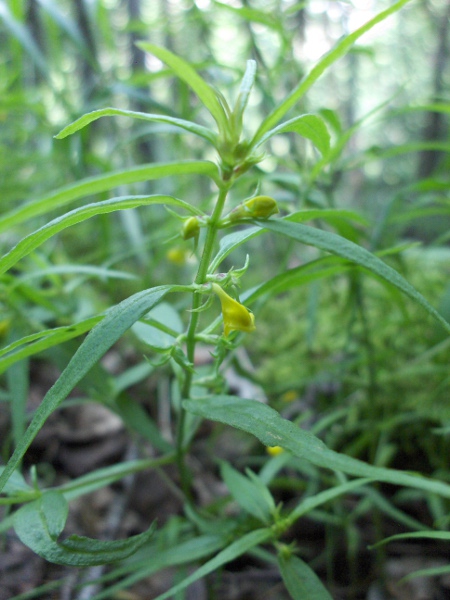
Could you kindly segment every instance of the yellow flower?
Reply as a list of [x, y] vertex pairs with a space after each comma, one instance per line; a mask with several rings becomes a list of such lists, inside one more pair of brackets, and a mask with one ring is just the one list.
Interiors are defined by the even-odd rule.
[[188, 255], [189, 253], [185, 248], [175, 247], [168, 250], [166, 254], [166, 258], [172, 263], [178, 266], [184, 265], [187, 261]]
[[224, 326], [224, 332], [225, 336], [228, 336], [230, 332], [235, 330], [247, 332], [251, 332], [256, 329], [254, 315], [250, 312], [243, 305], [232, 298], [217, 284], [213, 283], [212, 286], [213, 291], [217, 294], [221, 302]]

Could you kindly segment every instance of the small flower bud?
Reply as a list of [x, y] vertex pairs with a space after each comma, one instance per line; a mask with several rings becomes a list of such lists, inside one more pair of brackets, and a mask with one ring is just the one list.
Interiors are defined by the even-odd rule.
[[197, 217], [190, 217], [185, 221], [183, 225], [181, 234], [183, 239], [187, 240], [191, 238], [197, 238], [199, 234], [200, 228], [199, 221]]
[[166, 258], [172, 263], [178, 266], [184, 265], [187, 261], [188, 255], [188, 251], [184, 248], [179, 247], [175, 247], [168, 250], [166, 254]]
[[247, 332], [251, 332], [256, 329], [254, 315], [250, 312], [240, 303], [232, 298], [217, 284], [213, 283], [212, 286], [213, 291], [217, 294], [221, 302], [224, 326], [224, 332], [225, 336], [228, 336], [230, 332], [235, 330]]
[[273, 215], [278, 213], [279, 211], [277, 203], [274, 198], [267, 196], [257, 196], [247, 200], [234, 209], [229, 215], [230, 222], [246, 218], [257, 218], [266, 219]]
[[284, 452], [284, 450], [282, 447], [278, 446], [269, 446], [267, 447], [266, 448], [266, 452], [271, 456], [276, 456]]

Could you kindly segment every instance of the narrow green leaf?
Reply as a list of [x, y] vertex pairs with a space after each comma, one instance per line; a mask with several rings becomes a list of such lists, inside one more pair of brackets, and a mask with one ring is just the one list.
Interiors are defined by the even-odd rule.
[[[155, 553], [150, 562], [146, 556], [143, 559], [135, 560], [127, 565], [118, 568], [111, 572], [110, 578], [122, 577], [118, 583], [108, 587], [101, 592], [95, 595], [91, 600], [111, 600], [119, 590], [127, 589], [137, 582], [142, 580], [167, 567], [173, 566], [184, 565], [200, 560], [220, 550], [223, 546], [223, 540], [221, 536], [208, 534], [184, 541], [175, 541], [174, 545], [163, 550], [156, 540]], [[122, 576], [131, 571], [130, 575], [124, 577]]]
[[340, 496], [348, 493], [372, 481], [372, 479], [366, 478], [362, 478], [341, 484], [327, 490], [325, 490], [303, 500], [301, 500], [297, 507], [289, 514], [289, 521], [293, 523], [304, 515], [325, 503]]
[[306, 284], [321, 278], [330, 277], [348, 271], [353, 265], [336, 256], [331, 257], [327, 256], [299, 266], [281, 273], [247, 292], [241, 294], [241, 300], [247, 302], [251, 303], [260, 297], [266, 294], [276, 295], [293, 288], [299, 287]]
[[433, 531], [427, 530], [425, 531], [419, 531], [394, 535], [384, 539], [371, 546], [371, 548], [375, 548], [379, 546], [384, 545], [393, 541], [404, 539], [429, 539], [446, 541], [450, 542], [450, 531]]
[[210, 573], [216, 570], [223, 565], [235, 559], [248, 551], [254, 547], [267, 541], [272, 537], [272, 531], [268, 528], [254, 530], [234, 542], [197, 570], [191, 575], [186, 578], [166, 592], [158, 596], [155, 600], [163, 600], [174, 597], [177, 593], [183, 590], [196, 581], [204, 577]]
[[257, 148], [274, 136], [280, 134], [290, 132], [294, 132], [310, 140], [315, 145], [322, 155], [326, 155], [330, 148], [330, 135], [324, 121], [318, 116], [311, 114], [304, 114], [281, 124], [263, 135], [255, 146]]
[[15, 18], [9, 9], [6, 2], [2, 1], [0, 4], [0, 18], [11, 35], [16, 38], [40, 72], [48, 81], [49, 77], [49, 68], [45, 57], [31, 35], [30, 32], [26, 26]]
[[292, 554], [287, 557], [281, 552], [278, 557], [278, 563], [282, 577], [287, 589], [293, 600], [333, 600], [331, 596], [313, 570], [303, 561], [298, 557]]
[[145, 439], [149, 440], [154, 447], [163, 452], [171, 452], [173, 449], [170, 443], [162, 436], [161, 431], [157, 425], [145, 410], [142, 405], [132, 398], [123, 394], [113, 402], [113, 408], [121, 418], [126, 426], [139, 434]]
[[225, 112], [217, 97], [216, 93], [213, 89], [193, 68], [188, 62], [166, 49], [147, 42], [138, 42], [137, 46], [144, 51], [152, 54], [158, 58], [173, 70], [176, 76], [189, 85], [216, 121], [220, 132], [224, 132], [227, 128], [227, 120]]
[[62, 31], [66, 34], [68, 38], [72, 40], [94, 69], [98, 69], [98, 65], [90, 50], [86, 40], [81, 33], [75, 21], [64, 14], [53, 0], [37, 0]]
[[210, 265], [209, 272], [212, 273], [216, 270], [222, 261], [235, 249], [247, 241], [261, 234], [263, 232], [257, 227], [249, 227], [249, 228], [239, 231], [234, 232], [223, 237], [220, 241], [219, 251], [213, 260]]
[[60, 344], [73, 338], [83, 334], [91, 329], [104, 317], [102, 316], [95, 316], [76, 324], [42, 331], [25, 337], [10, 344], [0, 350], [0, 374], [2, 373], [13, 364], [22, 359], [36, 354], [42, 351]]
[[122, 116], [154, 122], [159, 122], [169, 124], [204, 138], [215, 146], [217, 145], [217, 135], [209, 129], [193, 122], [165, 115], [153, 114], [119, 109], [109, 107], [97, 110], [86, 114], [62, 129], [59, 133], [55, 135], [55, 139], [62, 139], [78, 131], [97, 119], [107, 116]]
[[242, 19], [246, 20], [251, 23], [258, 23], [278, 31], [283, 30], [280, 22], [272, 12], [266, 12], [245, 6], [239, 7], [235, 7], [229, 4], [228, 4], [214, 0], [214, 5], [220, 8], [225, 9], [238, 15]]
[[440, 577], [444, 575], [450, 574], [450, 565], [447, 564], [442, 566], [424, 569], [420, 569], [409, 574], [402, 578], [399, 583], [403, 583], [411, 580], [415, 578], [434, 577]]
[[20, 260], [38, 247], [47, 240], [64, 229], [98, 215], [110, 213], [115, 211], [157, 204], [176, 206], [184, 209], [191, 214], [197, 215], [202, 214], [198, 209], [183, 201], [170, 196], [158, 195], [150, 196], [128, 196], [113, 198], [105, 201], [89, 204], [73, 210], [51, 221], [23, 239], [19, 243], [0, 259], [0, 274], [4, 273]]
[[[345, 220], [350, 219], [367, 226], [367, 222], [362, 216], [355, 212], [342, 209], [309, 209], [302, 210], [292, 214], [285, 218], [285, 221], [304, 222], [316, 219], [324, 220], [332, 224], [343, 219]], [[253, 226], [240, 231], [236, 231], [223, 237], [220, 241], [219, 249], [210, 266], [210, 272], [213, 273], [227, 256], [237, 248], [246, 242], [264, 233], [264, 230], [259, 230]], [[264, 221], [265, 224], [272, 221]]]
[[27, 418], [26, 412], [27, 402], [29, 395], [29, 383], [30, 379], [29, 364], [29, 360], [21, 360], [13, 365], [7, 372], [6, 377], [8, 387], [10, 408], [12, 424], [12, 433], [15, 446], [19, 441], [24, 432], [26, 426]]
[[56, 540], [62, 532], [68, 515], [68, 505], [62, 494], [52, 491], [45, 493], [38, 499], [23, 506], [14, 515], [14, 527], [20, 540], [40, 556], [50, 562], [63, 565], [81, 567], [103, 564], [121, 560], [129, 556], [150, 539], [156, 527], [155, 523], [145, 532], [124, 540], [108, 541], [102, 541], [73, 535], [60, 542]]
[[245, 73], [241, 83], [240, 89], [238, 97], [236, 104], [235, 112], [238, 117], [240, 123], [248, 102], [249, 96], [253, 87], [256, 73], [256, 68], [257, 66], [255, 60], [248, 60]]
[[[252, 481], [234, 469], [228, 463], [223, 462], [221, 466], [221, 476], [231, 494], [241, 508], [267, 525], [272, 521], [272, 512], [275, 507], [274, 501], [268, 503], [266, 498], [262, 495], [258, 486]], [[270, 492], [265, 488], [269, 494], [271, 499]]]
[[[157, 468], [174, 461], [174, 455], [165, 454], [167, 455], [152, 459], [141, 459], [122, 462], [118, 464], [98, 469], [91, 473], [79, 477], [54, 489], [64, 495], [67, 500], [71, 500], [94, 491], [118, 481], [131, 474], [134, 474], [145, 470]], [[6, 488], [17, 473], [17, 470], [8, 482]], [[171, 449], [170, 445], [167, 443], [168, 447]], [[27, 488], [28, 492], [32, 488]]]
[[381, 12], [361, 27], [337, 43], [333, 49], [322, 57], [319, 61], [282, 103], [275, 108], [262, 123], [256, 133], [253, 140], [253, 144], [259, 141], [265, 133], [272, 129], [282, 118], [301, 98], [306, 92], [325, 71], [335, 62], [347, 53], [355, 42], [365, 33], [407, 4], [411, 0], [400, 0], [388, 8]]
[[310, 245], [343, 257], [365, 268], [393, 285], [419, 304], [443, 326], [450, 333], [450, 324], [429, 303], [424, 297], [397, 272], [364, 248], [336, 234], [297, 223], [292, 223], [282, 219], [278, 220], [259, 222], [260, 226], [270, 231], [284, 235], [299, 242]]
[[220, 422], [245, 431], [255, 436], [266, 446], [280, 446], [298, 457], [309, 461], [317, 466], [342, 472], [359, 477], [365, 477], [397, 485], [406, 486], [435, 493], [450, 498], [450, 485], [434, 480], [392, 469], [376, 467], [361, 461], [329, 449], [321, 440], [308, 431], [283, 418], [272, 408], [260, 402], [229, 396], [217, 396], [204, 399], [187, 400], [182, 403], [188, 411], [205, 418]]
[[170, 176], [178, 176], [186, 174], [194, 174], [207, 175], [217, 182], [218, 170], [216, 165], [209, 161], [183, 161], [181, 162], [144, 164], [138, 167], [109, 173], [87, 178], [61, 188], [43, 197], [35, 199], [2, 215], [0, 222], [0, 232], [6, 231], [30, 218], [38, 216], [60, 208], [77, 199], [125, 185], [138, 182], [152, 180]]
[[131, 326], [135, 322], [161, 300], [164, 295], [171, 291], [181, 290], [182, 286], [173, 286], [167, 285], [142, 291], [130, 297], [108, 310], [104, 319], [95, 326], [83, 342], [59, 378], [46, 395], [37, 409], [29, 426], [6, 466], [0, 477], [0, 492], [8, 479], [17, 467], [24, 454], [50, 414], [57, 408], [75, 386], [89, 371], [92, 367], [105, 353]]

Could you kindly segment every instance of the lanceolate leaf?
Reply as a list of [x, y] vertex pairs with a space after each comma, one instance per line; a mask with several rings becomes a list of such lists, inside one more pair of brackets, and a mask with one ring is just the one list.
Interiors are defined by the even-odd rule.
[[121, 560], [129, 556], [150, 539], [155, 529], [155, 524], [143, 533], [123, 540], [109, 541], [102, 541], [73, 535], [62, 541], [57, 539], [62, 532], [68, 515], [68, 505], [62, 494], [53, 491], [45, 493], [38, 499], [25, 505], [16, 512], [14, 518], [14, 525], [18, 538], [38, 555], [53, 563], [69, 566], [82, 567], [103, 564]]
[[24, 454], [50, 414], [54, 411], [83, 377], [88, 373], [91, 368], [120, 337], [139, 319], [162, 299], [164, 295], [171, 291], [183, 291], [186, 287], [166, 285], [142, 291], [128, 298], [109, 310], [103, 320], [95, 326], [83, 342], [59, 378], [43, 399], [22, 439], [16, 448], [0, 477], [0, 492], [12, 473], [16, 468]]
[[284, 556], [281, 552], [278, 559], [280, 571], [284, 582], [293, 600], [332, 600], [331, 596], [313, 570], [303, 561], [295, 555]]
[[272, 537], [272, 532], [270, 528], [264, 528], [255, 530], [241, 537], [227, 547], [213, 558], [206, 563], [192, 574], [165, 593], [159, 596], [154, 600], [164, 600], [175, 597], [178, 592], [186, 589], [189, 585], [221, 567], [223, 565], [235, 559], [260, 544], [264, 543]]
[[259, 146], [275, 135], [290, 132], [294, 132], [312, 141], [322, 155], [326, 155], [330, 147], [330, 135], [322, 118], [312, 114], [305, 114], [290, 120], [267, 132], [259, 141], [255, 147]]
[[282, 118], [300, 99], [315, 82], [333, 63], [346, 54], [354, 43], [365, 33], [392, 14], [396, 12], [411, 0], [400, 0], [377, 15], [361, 27], [338, 42], [336, 46], [321, 59], [282, 103], [276, 107], [270, 115], [263, 121], [255, 135], [252, 143], [255, 143], [261, 139], [264, 134], [277, 125]]
[[216, 181], [218, 177], [218, 170], [216, 165], [209, 161], [183, 161], [181, 162], [144, 164], [138, 167], [108, 173], [97, 176], [87, 178], [63, 187], [43, 197], [35, 199], [2, 215], [0, 222], [0, 233], [8, 230], [12, 227], [29, 219], [62, 207], [77, 199], [115, 188], [119, 186], [171, 176], [177, 176], [187, 174], [197, 174], [209, 176]]
[[450, 333], [450, 324], [429, 303], [424, 297], [397, 272], [364, 248], [336, 234], [285, 220], [274, 220], [270, 221], [259, 222], [260, 226], [270, 231], [287, 236], [298, 241], [338, 255], [351, 261], [367, 269], [393, 285], [419, 304], [443, 326]]
[[[302, 210], [292, 214], [286, 218], [287, 221], [302, 222], [310, 221], [316, 219], [324, 220], [332, 224], [341, 220], [353, 220], [364, 225], [367, 224], [366, 220], [355, 212], [341, 209], [309, 209]], [[264, 233], [264, 229], [259, 229], [255, 227], [249, 227], [249, 228], [231, 233], [221, 239], [218, 253], [214, 258], [210, 266], [210, 273], [214, 272], [225, 258], [239, 246], [253, 238]], [[265, 224], [270, 221], [264, 221]]]
[[57, 139], [62, 139], [76, 132], [92, 122], [104, 116], [124, 116], [148, 121], [165, 123], [182, 129], [199, 136], [205, 139], [216, 146], [217, 139], [217, 135], [209, 129], [193, 122], [165, 115], [152, 114], [119, 109], [108, 107], [109, 108], [100, 109], [84, 115], [72, 123], [61, 130], [55, 137]]
[[211, 86], [205, 82], [203, 78], [198, 74], [188, 62], [166, 49], [147, 42], [140, 42], [136, 44], [144, 51], [151, 53], [162, 61], [171, 68], [175, 75], [185, 82], [196, 94], [215, 120], [221, 132], [225, 131], [227, 127], [227, 120], [225, 112], [218, 99], [216, 94]]
[[129, 196], [113, 198], [102, 202], [94, 203], [73, 210], [60, 217], [56, 218], [23, 239], [19, 243], [0, 259], [0, 274], [5, 272], [12, 266], [39, 246], [54, 235], [70, 226], [77, 224], [90, 218], [98, 215], [126, 209], [155, 204], [161, 204], [175, 206], [182, 208], [194, 215], [200, 215], [203, 213], [191, 205], [183, 201], [170, 196], [156, 195], [151, 196]]
[[342, 472], [359, 477], [366, 477], [392, 484], [406, 486], [435, 493], [450, 498], [450, 485], [441, 482], [393, 469], [375, 467], [364, 462], [331, 450], [318, 438], [308, 431], [300, 428], [292, 422], [281, 417], [278, 412], [263, 403], [231, 396], [217, 396], [200, 399], [183, 401], [184, 406], [187, 410], [204, 418], [220, 422], [245, 431], [255, 436], [266, 446], [280, 446], [299, 458], [309, 461], [317, 466]]
[[79, 336], [88, 331], [101, 320], [104, 316], [95, 316], [87, 319], [75, 324], [46, 330], [29, 335], [8, 345], [0, 350], [0, 374], [17, 361]]

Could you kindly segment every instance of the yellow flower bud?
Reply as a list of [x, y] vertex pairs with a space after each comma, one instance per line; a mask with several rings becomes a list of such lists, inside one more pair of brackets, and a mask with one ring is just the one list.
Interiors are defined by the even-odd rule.
[[197, 238], [199, 234], [200, 228], [199, 222], [198, 218], [193, 216], [187, 219], [184, 223], [182, 229], [182, 237], [185, 241], [191, 238]]
[[175, 247], [167, 251], [166, 258], [172, 263], [179, 266], [184, 265], [187, 261], [188, 256], [188, 252], [185, 248]]
[[269, 455], [274, 456], [276, 456], [284, 452], [284, 449], [280, 446], [268, 446], [267, 448], [266, 446], [266, 451]]
[[256, 329], [254, 315], [250, 312], [243, 305], [232, 298], [217, 284], [213, 283], [212, 286], [213, 291], [217, 294], [221, 302], [224, 326], [224, 332], [225, 336], [228, 336], [230, 332], [235, 330], [247, 332], [251, 332]]
[[245, 218], [258, 218], [265, 219], [279, 212], [278, 205], [274, 198], [267, 196], [257, 196], [247, 200], [234, 209], [229, 215], [230, 220], [233, 221], [239, 220]]

